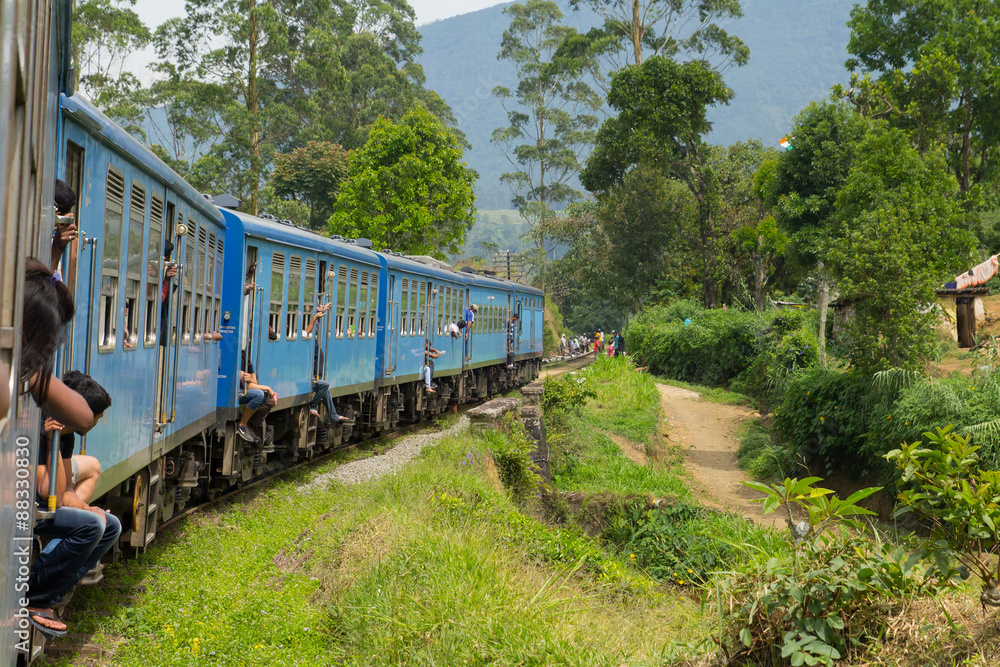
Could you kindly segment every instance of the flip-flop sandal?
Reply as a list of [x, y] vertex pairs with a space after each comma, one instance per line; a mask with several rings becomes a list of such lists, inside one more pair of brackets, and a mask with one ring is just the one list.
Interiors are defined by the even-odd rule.
[[52, 639], [65, 636], [69, 629], [57, 629], [46, 626], [39, 622], [36, 617], [48, 620], [59, 621], [52, 612], [42, 610], [38, 611], [28, 611], [28, 619], [30, 623], [49, 639]]

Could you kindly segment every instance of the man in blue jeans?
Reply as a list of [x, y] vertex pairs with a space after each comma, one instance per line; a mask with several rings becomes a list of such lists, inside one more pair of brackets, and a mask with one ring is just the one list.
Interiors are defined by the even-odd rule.
[[[54, 434], [61, 431], [58, 443], [61, 462], [56, 471], [56, 510], [50, 518], [43, 519], [36, 524], [35, 534], [52, 538], [33, 563], [29, 575], [28, 605], [29, 621], [49, 638], [66, 635], [66, 625], [55, 616], [52, 607], [76, 585], [117, 541], [121, 533], [121, 522], [112, 514], [85, 502], [76, 494], [72, 482], [72, 455], [74, 447], [74, 432], [48, 417], [40, 440], [37, 485], [40, 501], [49, 488], [49, 447], [56, 446]], [[62, 379], [67, 386], [83, 396], [95, 417], [95, 425], [111, 404], [110, 396], [98, 383], [88, 376], [72, 370]]]
[[321, 404], [326, 406], [327, 420], [330, 426], [350, 421], [347, 417], [340, 416], [336, 409], [329, 389], [330, 384], [320, 379], [324, 365], [323, 352], [320, 346], [320, 336], [314, 336], [315, 327], [330, 309], [331, 303], [317, 305], [315, 314], [301, 334], [303, 340], [313, 338], [313, 378], [311, 387], [315, 394], [309, 405], [311, 414], [318, 418], [322, 417], [318, 409]]

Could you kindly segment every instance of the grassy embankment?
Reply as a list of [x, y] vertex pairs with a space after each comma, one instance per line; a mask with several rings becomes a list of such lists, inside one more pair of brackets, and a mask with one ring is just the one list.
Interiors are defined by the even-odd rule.
[[[110, 569], [107, 588], [82, 590], [72, 604], [71, 632], [96, 634], [94, 641], [112, 651], [105, 664], [117, 666], [216, 665], [586, 664], [663, 663], [687, 645], [704, 643], [712, 622], [684, 588], [664, 586], [644, 572], [628, 554], [606, 549], [574, 526], [552, 527], [537, 519], [545, 513], [537, 496], [519, 507], [500, 487], [490, 450], [499, 446], [496, 436], [460, 435], [442, 440], [397, 476], [353, 487], [300, 488], [311, 473], [304, 473], [246, 494], [241, 502], [194, 516], [173, 539], [161, 540], [147, 555]], [[575, 470], [560, 477], [566, 489], [688, 497], [669, 456], [659, 456], [661, 418], [652, 379], [609, 367], [596, 374], [598, 398], [572, 419], [571, 432], [561, 437], [577, 441]], [[655, 464], [644, 468], [631, 463], [604, 433], [617, 434], [646, 445]], [[146, 589], [130, 607], [120, 607], [120, 591], [142, 582]]]

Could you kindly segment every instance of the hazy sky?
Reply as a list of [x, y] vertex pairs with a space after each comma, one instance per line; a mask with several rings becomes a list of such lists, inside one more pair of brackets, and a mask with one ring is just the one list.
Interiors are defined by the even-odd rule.
[[[416, 12], [418, 25], [453, 16], [474, 11], [501, 3], [496, 0], [410, 0], [410, 4]], [[154, 28], [165, 20], [182, 14], [184, 9], [184, 0], [137, 0], [135, 10], [147, 25]]]
[[[502, 3], [497, 0], [408, 0], [416, 12], [417, 26], [461, 14], [467, 13]], [[167, 19], [183, 15], [184, 11], [184, 0], [137, 0], [134, 9], [145, 24], [152, 30]], [[152, 83], [152, 75], [146, 67], [155, 56], [151, 48], [134, 54], [129, 61], [129, 68], [146, 84]]]

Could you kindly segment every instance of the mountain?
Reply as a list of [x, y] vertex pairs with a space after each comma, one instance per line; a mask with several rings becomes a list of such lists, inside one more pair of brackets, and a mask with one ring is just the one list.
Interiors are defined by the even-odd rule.
[[[808, 102], [826, 98], [832, 85], [848, 80], [844, 64], [849, 33], [846, 24], [854, 0], [743, 0], [743, 18], [725, 23], [726, 29], [738, 35], [751, 48], [750, 62], [742, 68], [730, 68], [723, 76], [736, 95], [730, 104], [710, 111], [713, 129], [709, 141], [723, 145], [752, 138], [761, 139], [765, 144], [775, 146], [789, 129], [793, 118]], [[423, 53], [419, 59], [426, 74], [426, 86], [440, 93], [451, 106], [460, 127], [473, 147], [465, 154], [469, 164], [480, 173], [477, 205], [482, 209], [509, 209], [511, 194], [499, 181], [500, 174], [511, 169], [502, 151], [489, 141], [493, 130], [506, 124], [506, 114], [491, 90], [499, 84], [514, 89], [516, 81], [513, 65], [497, 60], [502, 35], [510, 20], [503, 12], [508, 3], [421, 26]], [[566, 23], [584, 31], [601, 23], [591, 11], [572, 11], [565, 0], [559, 0]]]

